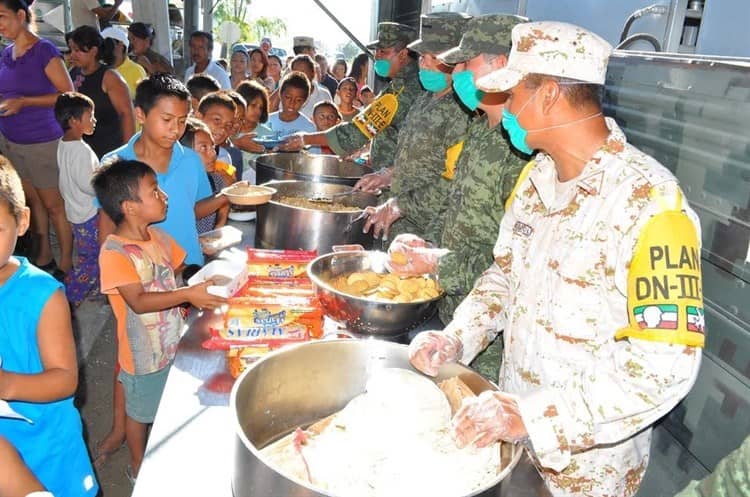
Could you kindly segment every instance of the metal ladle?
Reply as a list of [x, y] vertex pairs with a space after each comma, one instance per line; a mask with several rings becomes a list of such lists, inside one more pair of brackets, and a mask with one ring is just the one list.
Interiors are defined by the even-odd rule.
[[353, 189], [349, 190], [349, 191], [330, 194], [319, 194], [317, 193], [307, 199], [308, 201], [316, 203], [320, 203], [331, 204], [334, 202], [334, 198], [339, 198], [349, 196], [357, 192]]

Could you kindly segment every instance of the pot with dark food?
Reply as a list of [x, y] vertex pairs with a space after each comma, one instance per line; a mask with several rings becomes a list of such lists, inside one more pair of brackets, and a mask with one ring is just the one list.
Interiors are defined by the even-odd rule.
[[[414, 371], [408, 360], [408, 350], [406, 346], [379, 340], [335, 340], [309, 343], [290, 347], [269, 355], [251, 366], [236, 381], [231, 394], [230, 407], [234, 417], [236, 434], [232, 485], [234, 497], [252, 497], [270, 495], [282, 495], [302, 497], [328, 497], [332, 494], [301, 480], [285, 476], [269, 462], [262, 449], [300, 427], [304, 428], [342, 409], [356, 396], [362, 394], [369, 379], [382, 368], [398, 368]], [[441, 366], [436, 382], [456, 377], [465, 383], [475, 395], [487, 390], [497, 390], [496, 386], [474, 371], [456, 362]], [[493, 496], [500, 495], [500, 485], [516, 465], [522, 454], [522, 449], [518, 446], [503, 444], [500, 468], [494, 479], [470, 495]], [[357, 454], [340, 454], [343, 459]]]
[[308, 274], [313, 283], [316, 293], [325, 313], [334, 320], [344, 323], [348, 331], [361, 335], [371, 335], [389, 339], [403, 335], [434, 316], [438, 300], [442, 297], [442, 291], [436, 296], [413, 302], [385, 302], [377, 298], [377, 294], [357, 296], [339, 290], [333, 283], [338, 277], [359, 272], [373, 272], [382, 275], [388, 273], [386, 267], [387, 253], [375, 251], [352, 251], [325, 254], [318, 257], [308, 265]]
[[302, 152], [300, 153], [279, 153], [265, 154], [256, 158], [256, 183], [261, 184], [273, 180], [302, 180], [323, 183], [328, 183], [354, 186], [361, 177], [374, 171], [370, 167], [358, 164], [352, 161], [343, 160], [333, 155], [318, 155]]
[[320, 253], [329, 253], [334, 245], [358, 244], [370, 249], [374, 241], [371, 232], [363, 233], [365, 219], [363, 210], [367, 207], [377, 205], [379, 199], [374, 195], [362, 192], [355, 192], [350, 195], [337, 195], [352, 190], [349, 186], [303, 181], [273, 181], [265, 184], [277, 190], [269, 202], [257, 207], [257, 222], [255, 234], [255, 246], [259, 248], [272, 249], [293, 249], [316, 250]]

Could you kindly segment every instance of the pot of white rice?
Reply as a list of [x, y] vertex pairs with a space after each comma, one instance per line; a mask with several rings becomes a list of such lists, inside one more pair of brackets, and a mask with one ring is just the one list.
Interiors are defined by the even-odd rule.
[[[404, 495], [484, 496], [499, 495], [501, 481], [508, 477], [522, 455], [522, 447], [505, 444], [485, 449], [468, 448], [460, 450], [446, 440], [448, 429], [428, 433], [437, 418], [435, 403], [441, 392], [433, 381], [418, 373], [409, 364], [407, 346], [378, 340], [333, 340], [307, 343], [282, 349], [255, 363], [239, 377], [232, 390], [230, 404], [235, 423], [235, 448], [232, 484], [234, 497], [283, 496], [306, 497], [310, 496], [333, 497]], [[346, 439], [346, 432], [355, 436], [357, 423], [360, 433], [357, 443], [324, 446], [323, 441], [310, 440], [288, 445], [289, 451], [299, 470], [282, 465], [275, 448], [298, 433], [335, 413], [326, 429], [333, 439]], [[467, 367], [457, 364], [445, 364], [435, 382], [457, 377], [475, 394], [498, 389], [495, 385]], [[413, 447], [427, 436], [436, 441], [434, 453]], [[386, 403], [394, 400], [414, 415], [398, 417]], [[366, 433], [370, 427], [383, 435], [362, 437], [363, 422]], [[406, 383], [413, 384], [416, 392], [427, 392], [427, 398], [418, 393], [412, 395]], [[443, 423], [450, 421], [449, 407], [441, 414]], [[352, 473], [364, 467], [369, 473], [354, 477]], [[384, 443], [392, 443], [392, 450], [383, 450]], [[455, 479], [467, 478], [459, 485]], [[440, 484], [441, 475], [448, 479]]]

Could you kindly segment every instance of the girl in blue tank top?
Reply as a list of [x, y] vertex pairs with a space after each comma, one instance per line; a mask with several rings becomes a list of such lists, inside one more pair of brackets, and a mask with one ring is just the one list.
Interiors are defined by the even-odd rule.
[[0, 399], [6, 400], [13, 409], [28, 420], [0, 417], [0, 437], [7, 439], [15, 448], [32, 473], [56, 497], [95, 496], [99, 490], [83, 440], [81, 419], [73, 403], [73, 395], [77, 387], [78, 371], [69, 308], [60, 283], [22, 258], [12, 256], [17, 237], [23, 235], [29, 226], [29, 215], [19, 177], [7, 159], [0, 155], [0, 361]]

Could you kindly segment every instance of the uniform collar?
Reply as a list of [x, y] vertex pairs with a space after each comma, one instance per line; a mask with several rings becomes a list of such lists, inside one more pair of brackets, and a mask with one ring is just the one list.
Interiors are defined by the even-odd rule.
[[[611, 162], [620, 158], [620, 154], [625, 148], [627, 140], [623, 132], [612, 118], [606, 117], [605, 121], [610, 133], [605, 142], [586, 164], [576, 183], [578, 188], [589, 195], [606, 195], [613, 182], [606, 181], [606, 176], [609, 172], [607, 167]], [[554, 161], [547, 153], [539, 153], [535, 158], [537, 165], [529, 174], [530, 179], [536, 189], [543, 204], [549, 209], [553, 204], [555, 197], [555, 184], [557, 173]]]
[[411, 81], [418, 78], [418, 71], [419, 69], [417, 61], [412, 60], [407, 64], [392, 78], [392, 82], [397, 86], [404, 85]]

